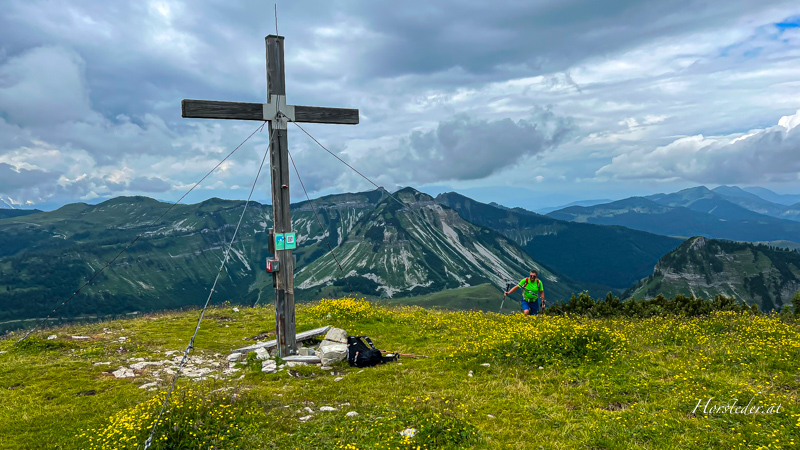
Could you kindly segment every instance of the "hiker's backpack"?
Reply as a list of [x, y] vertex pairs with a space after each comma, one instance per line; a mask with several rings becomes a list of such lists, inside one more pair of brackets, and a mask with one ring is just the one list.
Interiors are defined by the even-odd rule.
[[397, 360], [397, 355], [387, 356], [383, 356], [382, 352], [376, 348], [370, 338], [366, 336], [350, 336], [347, 338], [348, 354], [348, 362], [351, 367], [369, 367]]

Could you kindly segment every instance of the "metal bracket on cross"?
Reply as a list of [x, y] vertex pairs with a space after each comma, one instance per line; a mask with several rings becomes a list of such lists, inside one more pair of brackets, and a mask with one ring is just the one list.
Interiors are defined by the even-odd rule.
[[287, 129], [288, 122], [292, 122], [295, 121], [295, 105], [286, 105], [286, 95], [271, 95], [268, 103], [263, 104], [263, 119], [266, 121], [271, 121], [273, 124], [273, 128], [280, 129]]

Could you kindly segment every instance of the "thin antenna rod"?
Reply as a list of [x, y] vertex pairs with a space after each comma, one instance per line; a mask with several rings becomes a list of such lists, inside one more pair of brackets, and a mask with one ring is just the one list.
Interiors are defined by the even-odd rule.
[[277, 7], [277, 3], [274, 4], [275, 24], [276, 32], [276, 36], [279, 36], [278, 29], [278, 24]]

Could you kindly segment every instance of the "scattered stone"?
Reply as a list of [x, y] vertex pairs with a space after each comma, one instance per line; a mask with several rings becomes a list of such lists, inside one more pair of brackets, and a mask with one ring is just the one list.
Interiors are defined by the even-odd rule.
[[105, 365], [110, 365], [113, 363], [109, 362], [96, 362], [92, 364], [94, 365], [92, 366]]
[[146, 383], [139, 386], [139, 389], [148, 389], [152, 387], [156, 387], [158, 383], [156, 382], [149, 382], [151, 383]]
[[138, 362], [130, 365], [131, 368], [135, 370], [141, 370], [147, 367], [148, 366], [161, 366], [165, 363], [162, 361], [145, 361], [143, 362]]
[[327, 412], [336, 411], [337, 409], [333, 407], [327, 406], [323, 406], [318, 409], [322, 412]]
[[243, 359], [244, 355], [243, 353], [233, 353], [229, 355], [226, 358], [228, 362], [235, 362], [239, 361]]
[[315, 356], [316, 352], [311, 348], [303, 347], [298, 350], [298, 355], [303, 356]]
[[7, 353], [7, 351], [0, 351], [0, 355], [1, 354]]
[[543, 370], [543, 367], [541, 366], [538, 367], [539, 370]]
[[319, 346], [319, 355], [323, 366], [330, 366], [335, 363], [344, 360], [347, 356], [348, 352], [347, 341], [347, 334], [345, 330], [338, 328], [331, 328], [327, 333], [323, 341]]
[[270, 356], [269, 351], [263, 348], [260, 348], [255, 351], [258, 360], [265, 360], [270, 359]]
[[85, 336], [80, 335], [76, 336], [71, 336], [72, 339], [79, 340], [85, 340], [90, 339], [90, 336]]
[[141, 362], [145, 361], [145, 358], [137, 357], [133, 357], [135, 358], [129, 358], [128, 361]]
[[285, 365], [290, 368], [293, 367], [304, 365], [306, 365], [308, 364], [304, 362], [292, 361], [288, 361]]
[[205, 379], [204, 377], [214, 371], [209, 368], [202, 368], [184, 367], [182, 374], [187, 377], [192, 378]]
[[364, 372], [364, 369], [362, 369], [357, 372], [357, 373], [361, 373]]
[[306, 422], [312, 418], [314, 416], [309, 415], [308, 416], [304, 416], [299, 418], [298, 420], [301, 422]]
[[490, 367], [490, 363], [482, 363], [481, 366], [486, 367]]
[[307, 406], [303, 408], [310, 414], [313, 414], [314, 412], [314, 410]]
[[124, 343], [126, 342], [128, 338], [123, 336], [121, 337], [119, 337], [118, 342], [120, 343]]
[[468, 377], [473, 377], [474, 375], [473, 371], [471, 369], [468, 373]]
[[52, 340], [57, 339], [57, 335], [53, 334], [54, 335], [49, 335], [47, 338], [47, 340]]
[[336, 382], [342, 381], [343, 379], [343, 377], [337, 377], [333, 380]]
[[119, 369], [113, 372], [112, 373], [113, 376], [117, 378], [126, 378], [135, 377], [135, 374], [133, 370], [129, 368], [124, 367], [120, 367]]
[[330, 366], [322, 365], [320, 368], [323, 370], [328, 371], [326, 370], [330, 370], [333, 368]]
[[401, 436], [406, 437], [412, 438], [416, 435], [417, 431], [415, 428], [407, 428], [400, 432]]
[[345, 416], [349, 417], [353, 417], [358, 416], [358, 412], [354, 411], [351, 411], [345, 414], [347, 415]]
[[261, 371], [265, 373], [275, 373], [277, 370], [277, 363], [273, 360], [266, 360], [262, 362], [262, 367]]
[[89, 391], [85, 391], [77, 393], [76, 396], [91, 396], [96, 395], [96, 390], [87, 390]]
[[166, 351], [163, 353], [167, 356], [170, 356], [176, 353], [178, 353], [181, 351], [177, 350], [172, 350], [170, 351]]
[[234, 310], [232, 311], [237, 313], [241, 311], [236, 307], [234, 307], [233, 309]]
[[494, 419], [495, 417], [495, 416], [491, 414], [487, 414], [487, 417], [491, 419]]
[[348, 402], [344, 402], [346, 403], [342, 403], [338, 406], [350, 406], [352, 405]]

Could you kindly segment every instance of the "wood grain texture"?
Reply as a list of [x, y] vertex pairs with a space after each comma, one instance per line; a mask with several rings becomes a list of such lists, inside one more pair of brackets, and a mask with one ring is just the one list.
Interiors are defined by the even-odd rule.
[[181, 102], [182, 108], [182, 118], [222, 119], [251, 120], [263, 121], [263, 103], [251, 103], [219, 101], [199, 100], [186, 99]]
[[338, 124], [359, 124], [359, 109], [319, 107], [305, 106], [295, 106], [295, 122], [317, 123]]
[[265, 38], [266, 46], [267, 90], [267, 99], [271, 95], [286, 95], [284, 61], [284, 36], [269, 35]]

